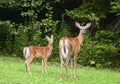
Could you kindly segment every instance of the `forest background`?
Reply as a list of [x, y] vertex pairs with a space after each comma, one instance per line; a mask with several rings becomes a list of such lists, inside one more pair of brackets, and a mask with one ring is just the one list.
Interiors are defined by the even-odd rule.
[[53, 43], [54, 48], [51, 56], [49, 60], [52, 61], [59, 62], [59, 55], [58, 44], [60, 37], [65, 36], [70, 37], [74, 37], [78, 35], [79, 31], [79, 29], [75, 27], [75, 21], [79, 21], [81, 25], [85, 25], [87, 22], [91, 22], [92, 24], [91, 28], [87, 30], [83, 44], [81, 46], [80, 55], [79, 53], [78, 63], [85, 66], [94, 66], [99, 68], [104, 67], [116, 67], [120, 66], [120, 1], [118, 0], [0, 0], [0, 54], [3, 54], [4, 57], [7, 54], [12, 57], [18, 57], [23, 58], [23, 52], [22, 54], [23, 47], [30, 45], [42, 46], [46, 46], [48, 42], [45, 38], [46, 35], [50, 36], [52, 33], [54, 36], [54, 45]]

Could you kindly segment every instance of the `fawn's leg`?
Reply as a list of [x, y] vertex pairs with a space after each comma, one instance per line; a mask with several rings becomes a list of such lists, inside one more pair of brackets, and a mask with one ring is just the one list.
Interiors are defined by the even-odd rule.
[[46, 72], [46, 75], [48, 75], [48, 65], [47, 60], [49, 59], [45, 58], [44, 60]]
[[44, 59], [42, 59], [42, 73], [44, 73], [44, 68], [45, 64], [44, 63]]
[[31, 73], [29, 66], [31, 62], [33, 59], [33, 57], [31, 56], [25, 61], [26, 71], [29, 73]]

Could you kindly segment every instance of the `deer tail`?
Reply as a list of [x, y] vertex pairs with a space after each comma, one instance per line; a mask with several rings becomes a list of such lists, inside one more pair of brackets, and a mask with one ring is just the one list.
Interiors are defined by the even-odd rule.
[[65, 40], [60, 40], [59, 46], [60, 48], [60, 52], [63, 58], [67, 58], [69, 50], [69, 44], [67, 39], [63, 39]]
[[23, 56], [24, 54], [25, 59], [28, 59], [30, 55], [30, 51], [28, 47], [24, 47], [23, 52]]

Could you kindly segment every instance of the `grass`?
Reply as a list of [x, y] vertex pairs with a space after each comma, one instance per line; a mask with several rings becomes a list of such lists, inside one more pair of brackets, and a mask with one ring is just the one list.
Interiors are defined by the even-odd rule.
[[108, 69], [101, 69], [103, 70], [98, 69], [98, 70], [94, 68], [85, 67], [81, 67], [77, 68], [77, 78], [78, 79], [74, 80], [71, 75], [72, 73], [71, 69], [69, 69], [69, 78], [67, 81], [65, 75], [65, 69], [63, 75], [63, 80], [61, 83], [59, 80], [60, 65], [58, 64], [53, 63], [49, 63], [49, 73], [47, 77], [45, 73], [43, 74], [42, 75], [41, 68], [41, 64], [36, 62], [32, 62], [30, 67], [31, 69], [32, 74], [27, 74], [25, 71], [24, 60], [19, 58], [4, 57], [0, 57], [0, 84], [120, 84], [120, 73], [118, 72], [113, 71]]

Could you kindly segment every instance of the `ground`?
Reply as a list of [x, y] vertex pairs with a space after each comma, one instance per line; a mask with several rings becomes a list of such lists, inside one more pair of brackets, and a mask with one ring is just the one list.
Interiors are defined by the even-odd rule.
[[[63, 77], [63, 81], [61, 82], [59, 81], [60, 65], [61, 64], [57, 63], [49, 62], [49, 67], [48, 74], [47, 76], [44, 72], [42, 75], [41, 65], [41, 61], [40, 63], [35, 61], [31, 63], [30, 67], [31, 69], [32, 74], [29, 74], [25, 72], [24, 59], [9, 57], [0, 57], [0, 84], [119, 84], [120, 82], [120, 72], [114, 71], [110, 69], [98, 69], [89, 67], [78, 67], [77, 70], [77, 80], [73, 79], [72, 75], [72, 71], [69, 67], [69, 73], [68, 71], [69, 77], [67, 81], [65, 75], [65, 70], [64, 68]], [[79, 66], [79, 64], [77, 65]]]

